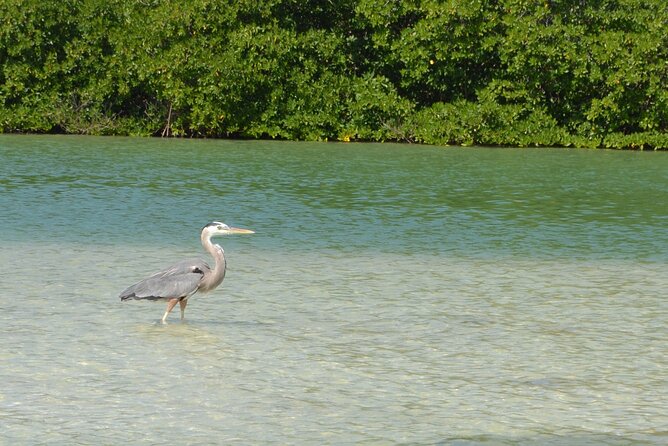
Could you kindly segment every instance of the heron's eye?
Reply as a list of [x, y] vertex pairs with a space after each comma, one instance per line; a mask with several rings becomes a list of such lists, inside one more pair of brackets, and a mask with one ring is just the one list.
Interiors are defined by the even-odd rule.
[[222, 230], [225, 228], [221, 225], [220, 225], [218, 226], [217, 227], [218, 230]]

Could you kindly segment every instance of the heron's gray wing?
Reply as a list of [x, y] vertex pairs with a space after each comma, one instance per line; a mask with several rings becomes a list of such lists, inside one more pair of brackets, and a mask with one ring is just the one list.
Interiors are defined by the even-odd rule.
[[152, 300], [161, 299], [178, 298], [188, 296], [194, 293], [197, 289], [204, 275], [210, 272], [210, 268], [202, 259], [188, 259], [175, 264], [164, 270], [160, 271], [141, 281], [129, 287], [125, 290], [119, 296], [121, 300], [134, 299], [148, 299]]

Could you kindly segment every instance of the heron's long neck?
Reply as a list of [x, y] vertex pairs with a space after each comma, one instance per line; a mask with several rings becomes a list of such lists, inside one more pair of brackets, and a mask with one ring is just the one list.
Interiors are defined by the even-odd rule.
[[200, 286], [200, 290], [206, 292], [218, 286], [224, 279], [226, 268], [226, 262], [223, 248], [219, 245], [212, 243], [211, 238], [206, 236], [203, 233], [201, 240], [204, 249], [213, 257], [215, 262], [210, 274], [204, 280]]

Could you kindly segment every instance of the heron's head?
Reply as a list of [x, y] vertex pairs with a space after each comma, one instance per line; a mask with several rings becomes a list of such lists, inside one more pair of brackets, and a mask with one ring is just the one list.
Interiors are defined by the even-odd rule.
[[251, 230], [233, 227], [231, 227], [224, 223], [215, 221], [206, 225], [202, 230], [203, 235], [210, 237], [218, 235], [237, 234], [251, 234], [255, 232]]

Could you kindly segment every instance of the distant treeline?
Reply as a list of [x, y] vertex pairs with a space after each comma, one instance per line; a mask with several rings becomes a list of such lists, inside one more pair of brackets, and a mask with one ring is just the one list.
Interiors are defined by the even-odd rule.
[[0, 0], [0, 129], [5, 132], [51, 132], [112, 135], [145, 135], [333, 140], [411, 141], [435, 144], [602, 147], [668, 149], [668, 0], [111, 0]]

